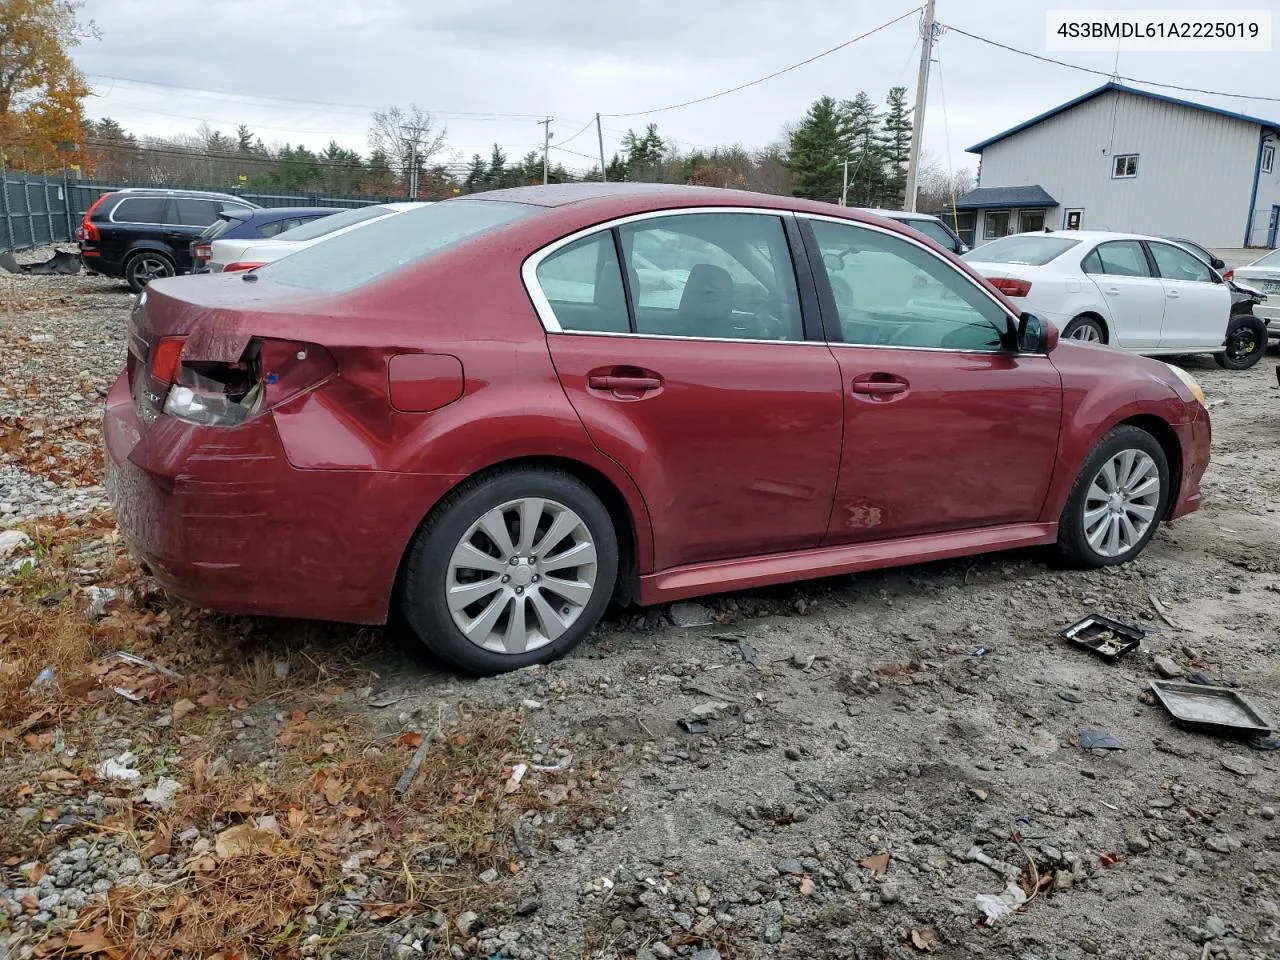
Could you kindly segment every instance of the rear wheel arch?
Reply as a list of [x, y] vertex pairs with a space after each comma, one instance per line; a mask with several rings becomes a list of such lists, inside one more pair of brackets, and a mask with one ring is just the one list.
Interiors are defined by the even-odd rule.
[[1112, 340], [1112, 333], [1106, 319], [1098, 312], [1091, 310], [1085, 310], [1075, 315], [1066, 325], [1061, 332], [1064, 337], [1069, 337], [1068, 331], [1077, 320], [1088, 320], [1098, 325], [1102, 332], [1104, 344], [1110, 344]]
[[647, 517], [639, 518], [643, 528], [638, 525], [637, 518], [626, 497], [614, 481], [599, 470], [579, 460], [565, 457], [536, 455], [513, 458], [494, 463], [462, 479], [422, 516], [403, 546], [395, 583], [390, 600], [393, 610], [399, 594], [408, 559], [419, 532], [439, 511], [451, 492], [464, 484], [474, 484], [492, 476], [528, 468], [544, 468], [563, 471], [582, 483], [601, 501], [609, 514], [618, 544], [618, 574], [613, 600], [626, 606], [638, 598], [638, 584], [642, 561], [640, 546], [643, 537], [649, 535]]

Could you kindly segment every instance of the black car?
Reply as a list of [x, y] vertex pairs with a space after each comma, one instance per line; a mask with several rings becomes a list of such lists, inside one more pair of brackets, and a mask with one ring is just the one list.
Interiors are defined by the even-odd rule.
[[249, 211], [258, 209], [257, 205], [232, 195], [194, 191], [141, 188], [127, 188], [103, 195], [86, 211], [77, 235], [82, 261], [89, 272], [124, 278], [136, 293], [152, 279], [189, 272], [192, 266], [190, 242], [218, 220], [222, 210]]
[[250, 210], [225, 209], [220, 212], [219, 219], [204, 230], [189, 246], [193, 262], [192, 273], [209, 273], [208, 262], [211, 255], [211, 244], [218, 239], [242, 239], [269, 238], [303, 224], [340, 212], [347, 208], [308, 206], [262, 208]]

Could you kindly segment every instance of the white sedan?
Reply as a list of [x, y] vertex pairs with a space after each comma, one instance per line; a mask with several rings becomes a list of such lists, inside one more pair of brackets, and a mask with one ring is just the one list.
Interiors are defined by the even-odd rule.
[[211, 273], [249, 270], [273, 261], [325, 239], [360, 227], [380, 219], [420, 207], [422, 202], [407, 201], [358, 207], [318, 219], [265, 239], [253, 239], [213, 240], [208, 267]]
[[[1213, 354], [1221, 365], [1238, 370], [1254, 365], [1265, 350], [1266, 337], [1234, 337], [1228, 345], [1228, 324], [1261, 323], [1254, 318], [1231, 318], [1232, 292], [1221, 276], [1199, 258], [1177, 244], [1159, 238], [1107, 232], [1073, 231], [1057, 233], [1021, 233], [986, 243], [961, 258], [1024, 309], [1054, 323], [1066, 338], [1101, 343], [1146, 355]], [[1237, 340], [1248, 348], [1236, 349]]]

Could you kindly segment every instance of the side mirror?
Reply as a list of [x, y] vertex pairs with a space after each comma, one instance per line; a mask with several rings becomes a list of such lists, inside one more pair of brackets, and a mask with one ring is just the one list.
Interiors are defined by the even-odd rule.
[[968, 252], [972, 249], [968, 244], [961, 242], [958, 247], [957, 251], [956, 251], [958, 255], [962, 255]]
[[1211, 266], [1216, 270], [1222, 270], [1225, 266], [1225, 262], [1220, 258], [1214, 257], [1211, 261]]
[[1024, 311], [1019, 318], [1017, 333], [1017, 348], [1019, 352], [1035, 354], [1048, 354], [1058, 345], [1058, 331], [1052, 323]]

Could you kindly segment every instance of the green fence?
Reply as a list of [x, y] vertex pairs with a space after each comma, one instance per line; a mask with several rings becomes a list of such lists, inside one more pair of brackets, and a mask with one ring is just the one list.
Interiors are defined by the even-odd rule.
[[[76, 229], [89, 206], [102, 194], [122, 188], [123, 184], [52, 176], [38, 176], [0, 170], [0, 250], [20, 251], [51, 244], [74, 242]], [[179, 188], [231, 193], [264, 207], [297, 206], [320, 206], [351, 207], [405, 200], [399, 196], [359, 196], [320, 194], [268, 194], [195, 186]], [[179, 189], [170, 183], [163, 188]], [[145, 184], [128, 184], [135, 187]]]

